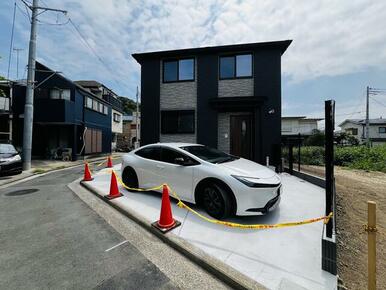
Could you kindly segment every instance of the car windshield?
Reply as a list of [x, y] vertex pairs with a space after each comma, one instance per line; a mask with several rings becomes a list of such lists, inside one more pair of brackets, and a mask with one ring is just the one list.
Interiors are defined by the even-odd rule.
[[205, 161], [213, 163], [220, 163], [229, 162], [240, 158], [228, 154], [213, 148], [206, 146], [196, 145], [192, 145], [194, 146], [185, 146], [180, 148], [192, 154]]
[[0, 154], [10, 154], [17, 153], [17, 152], [14, 146], [10, 144], [0, 144]]

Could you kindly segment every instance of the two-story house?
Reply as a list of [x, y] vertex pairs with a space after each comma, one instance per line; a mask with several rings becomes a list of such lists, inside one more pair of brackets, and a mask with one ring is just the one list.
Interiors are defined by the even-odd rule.
[[96, 81], [92, 80], [80, 80], [75, 82], [76, 84], [81, 86], [86, 90], [100, 98], [104, 99], [106, 101], [111, 105], [112, 111], [111, 118], [112, 140], [112, 150], [115, 150], [117, 146], [117, 141], [118, 135], [123, 133], [123, 119], [122, 121], [123, 112], [122, 105], [116, 93], [104, 85]]
[[[52, 151], [58, 148], [70, 148], [73, 161], [85, 155], [111, 152], [111, 119], [112, 111], [110, 103], [92, 93], [55, 71], [36, 61], [34, 100], [34, 113], [33, 136], [32, 152], [33, 156], [50, 156]], [[26, 86], [22, 84], [14, 85], [13, 102], [13, 106], [14, 124], [13, 128], [14, 144], [21, 148], [23, 139], [24, 114], [24, 110]]]
[[[354, 137], [361, 143], [366, 143], [366, 119], [347, 119], [342, 122], [339, 126], [343, 131]], [[369, 119], [369, 137], [371, 145], [375, 146], [378, 145], [386, 144], [386, 119], [381, 118], [375, 119]]]
[[158, 142], [192, 142], [206, 145], [262, 163], [268, 155], [273, 165], [280, 165], [281, 119], [281, 57], [290, 44], [291, 40], [243, 44], [184, 49], [132, 54], [141, 66], [141, 145]]

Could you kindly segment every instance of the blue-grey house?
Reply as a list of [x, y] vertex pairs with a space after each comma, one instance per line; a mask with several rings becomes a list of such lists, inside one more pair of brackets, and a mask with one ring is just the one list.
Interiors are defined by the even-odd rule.
[[[50, 156], [51, 152], [58, 148], [70, 148], [73, 161], [82, 156], [92, 154], [111, 153], [111, 137], [112, 133], [111, 126], [111, 105], [105, 100], [84, 89], [84, 88], [42, 64], [37, 61], [35, 76], [34, 109], [33, 140], [32, 156]], [[26, 86], [23, 84], [17, 84], [14, 89], [13, 113], [14, 117], [14, 144], [21, 147], [23, 135], [23, 118]]]

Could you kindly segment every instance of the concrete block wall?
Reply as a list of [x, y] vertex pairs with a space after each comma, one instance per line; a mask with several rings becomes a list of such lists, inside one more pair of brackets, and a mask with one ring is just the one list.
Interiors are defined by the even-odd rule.
[[248, 97], [254, 96], [254, 79], [252, 78], [249, 78], [245, 79], [235, 79], [223, 80], [219, 80], [218, 85], [218, 97], [231, 97], [250, 96]]

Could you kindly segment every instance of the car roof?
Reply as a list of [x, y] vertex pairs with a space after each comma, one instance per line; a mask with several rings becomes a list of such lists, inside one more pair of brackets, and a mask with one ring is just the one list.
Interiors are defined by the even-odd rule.
[[147, 146], [156, 146], [158, 145], [165, 146], [173, 148], [179, 148], [189, 146], [204, 146], [204, 145], [193, 143], [175, 142], [160, 142], [158, 143], [150, 144]]

